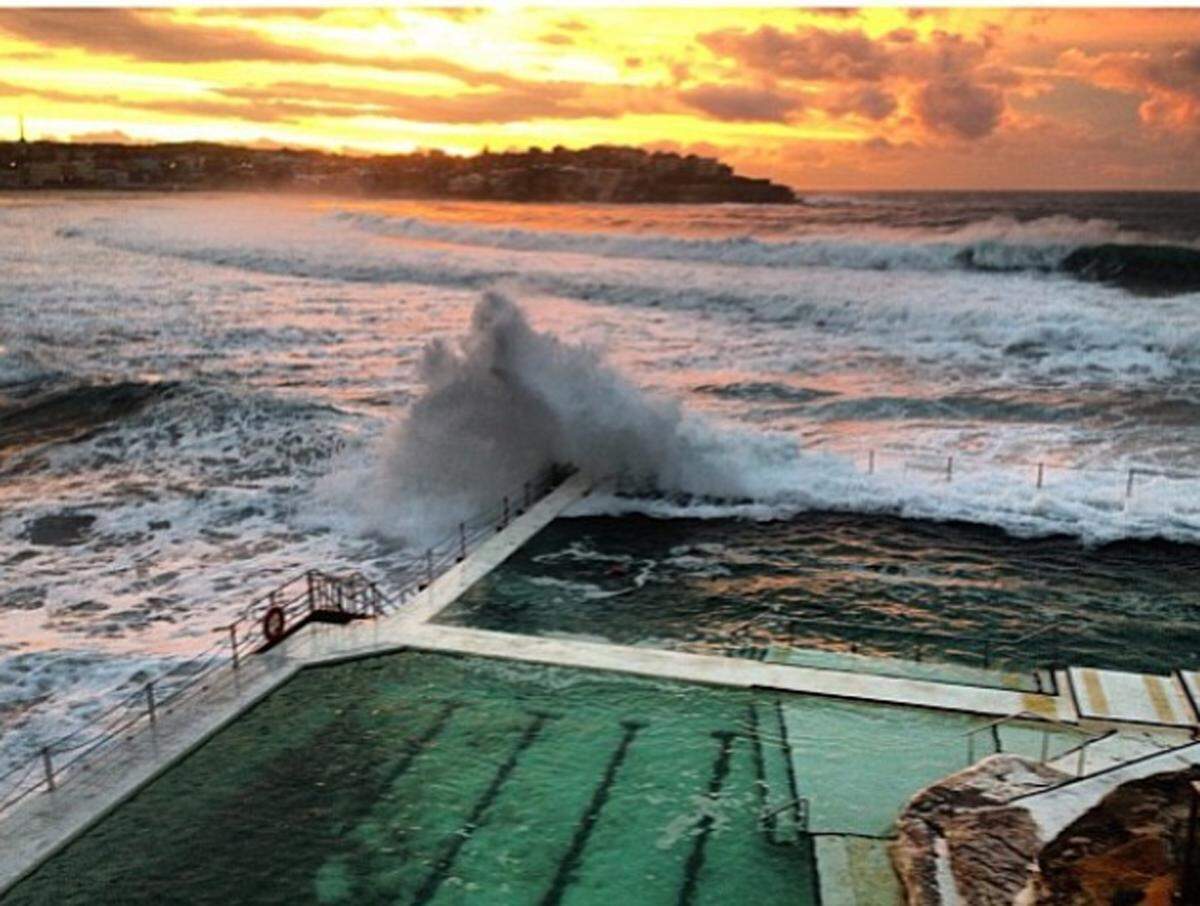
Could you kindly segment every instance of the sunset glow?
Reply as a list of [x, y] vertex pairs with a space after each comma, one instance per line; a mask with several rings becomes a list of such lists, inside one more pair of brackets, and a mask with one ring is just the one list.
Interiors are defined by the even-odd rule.
[[617, 143], [718, 155], [748, 175], [771, 177], [798, 187], [1200, 188], [1200, 10], [616, 9], [385, 9], [307, 10], [0, 10], [0, 110], [15, 135], [18, 113], [26, 115], [30, 138], [138, 141], [210, 140], [379, 153], [435, 148], [461, 154], [517, 147]]

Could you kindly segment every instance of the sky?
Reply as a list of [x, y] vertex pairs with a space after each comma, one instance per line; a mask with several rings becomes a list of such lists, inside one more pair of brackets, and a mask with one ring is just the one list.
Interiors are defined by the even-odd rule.
[[215, 141], [387, 154], [435, 147], [457, 155], [512, 148], [622, 144], [717, 156], [747, 175], [768, 177], [802, 189], [1200, 188], [1200, 9], [867, 9], [518, 7], [510, 4], [485, 8], [201, 9], [0, 9], [0, 137], [25, 114], [29, 136], [79, 141]]

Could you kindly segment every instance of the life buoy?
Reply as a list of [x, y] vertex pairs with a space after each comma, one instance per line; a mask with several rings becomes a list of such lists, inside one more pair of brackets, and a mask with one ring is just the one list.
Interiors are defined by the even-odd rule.
[[283, 609], [277, 606], [272, 606], [265, 613], [263, 619], [263, 632], [266, 639], [269, 643], [276, 643], [283, 637], [285, 628], [285, 615]]

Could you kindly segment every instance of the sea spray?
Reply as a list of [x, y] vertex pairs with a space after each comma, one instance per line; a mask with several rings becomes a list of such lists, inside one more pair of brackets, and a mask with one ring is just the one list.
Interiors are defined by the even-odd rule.
[[598, 478], [619, 475], [628, 485], [657, 493], [719, 498], [768, 495], [778, 484], [763, 472], [795, 464], [795, 443], [781, 436], [720, 429], [683, 410], [679, 404], [641, 390], [606, 363], [600, 351], [591, 345], [570, 343], [532, 329], [520, 308], [502, 292], [488, 291], [475, 307], [467, 334], [459, 342], [430, 341], [423, 353], [418, 371], [425, 390], [380, 444], [375, 464], [334, 477], [325, 488], [346, 497], [369, 531], [396, 538], [426, 540], [487, 508], [547, 467], [569, 465]]
[[1191, 481], [1146, 480], [1136, 500], [1125, 500], [1105, 470], [1055, 473], [1054, 493], [1040, 492], [999, 464], [969, 466], [950, 481], [895, 463], [866, 474], [849, 455], [801, 449], [790, 435], [720, 426], [636, 385], [607, 363], [598, 349], [535, 331], [509, 296], [489, 290], [475, 306], [467, 333], [455, 343], [437, 339], [426, 345], [418, 370], [424, 390], [379, 444], [322, 481], [320, 498], [350, 518], [343, 530], [388, 538], [418, 550], [454, 533], [457, 524], [496, 508], [505, 494], [513, 500], [525, 481], [552, 465], [573, 466], [598, 479], [619, 477], [626, 494], [597, 493], [571, 512], [618, 515], [636, 512], [661, 518], [718, 518], [789, 519], [814, 510], [994, 524], [1019, 537], [1071, 534], [1091, 543], [1152, 536], [1191, 542], [1200, 537], [1200, 486]]

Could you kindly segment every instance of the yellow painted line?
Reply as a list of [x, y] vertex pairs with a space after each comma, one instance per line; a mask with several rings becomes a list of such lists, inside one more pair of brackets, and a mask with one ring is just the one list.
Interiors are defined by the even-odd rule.
[[1144, 675], [1142, 679], [1155, 712], [1161, 723], [1171, 724], [1175, 722], [1176, 718], [1175, 712], [1168, 697], [1168, 692], [1161, 677]]
[[1058, 717], [1056, 703], [1054, 698], [1043, 694], [1025, 693], [1022, 697], [1022, 710], [1047, 718], [1054, 718]]
[[1110, 706], [1096, 670], [1085, 668], [1078, 671], [1083, 681], [1089, 704], [1089, 714], [1102, 717], [1111, 715]]

